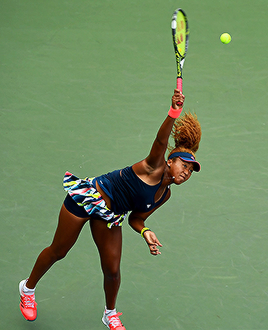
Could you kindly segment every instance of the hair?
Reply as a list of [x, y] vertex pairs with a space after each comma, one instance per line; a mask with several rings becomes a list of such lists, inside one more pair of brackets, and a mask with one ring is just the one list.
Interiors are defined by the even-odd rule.
[[183, 114], [183, 116], [178, 118], [175, 122], [172, 130], [171, 135], [175, 143], [175, 147], [169, 146], [168, 148], [169, 152], [169, 156], [175, 152], [187, 152], [191, 154], [195, 157], [195, 153], [197, 152], [201, 138], [201, 126], [197, 118], [196, 114], [192, 114], [189, 112]]

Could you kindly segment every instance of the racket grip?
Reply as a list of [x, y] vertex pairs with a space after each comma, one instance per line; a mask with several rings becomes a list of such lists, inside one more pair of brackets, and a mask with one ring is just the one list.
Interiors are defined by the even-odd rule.
[[[177, 78], [177, 89], [179, 89], [182, 93], [182, 78]], [[183, 104], [179, 102], [178, 101], [177, 105], [180, 106]]]
[[177, 78], [177, 89], [179, 89], [182, 93], [182, 78]]

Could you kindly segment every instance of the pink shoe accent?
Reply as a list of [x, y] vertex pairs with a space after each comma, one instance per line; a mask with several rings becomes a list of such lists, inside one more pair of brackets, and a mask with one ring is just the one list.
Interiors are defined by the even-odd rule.
[[119, 318], [122, 314], [123, 313], [118, 313], [116, 314], [111, 316], [107, 316], [109, 324], [106, 324], [109, 329], [112, 330], [126, 330], [126, 329], [121, 322]]
[[24, 294], [22, 288], [25, 281], [22, 281], [19, 286], [20, 296], [20, 309], [22, 314], [26, 320], [30, 321], [34, 321], [37, 317], [37, 304], [35, 301], [35, 295], [28, 295]]

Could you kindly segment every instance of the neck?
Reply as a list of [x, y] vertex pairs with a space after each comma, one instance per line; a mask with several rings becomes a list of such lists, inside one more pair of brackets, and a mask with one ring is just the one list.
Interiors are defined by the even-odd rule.
[[173, 183], [174, 183], [174, 181], [175, 177], [171, 175], [170, 171], [170, 167], [167, 163], [166, 165], [164, 175], [163, 181], [165, 184], [165, 186], [167, 186]]

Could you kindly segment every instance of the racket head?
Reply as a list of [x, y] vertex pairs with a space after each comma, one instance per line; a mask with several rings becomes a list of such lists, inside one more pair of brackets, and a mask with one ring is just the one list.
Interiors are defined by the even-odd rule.
[[182, 69], [188, 48], [189, 36], [189, 26], [187, 17], [184, 11], [180, 8], [177, 8], [173, 14], [172, 19], [171, 25], [172, 31], [173, 43], [176, 57], [177, 67], [177, 78], [182, 78]]

